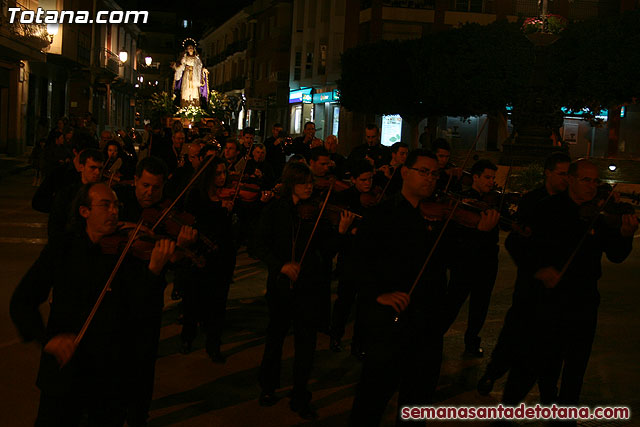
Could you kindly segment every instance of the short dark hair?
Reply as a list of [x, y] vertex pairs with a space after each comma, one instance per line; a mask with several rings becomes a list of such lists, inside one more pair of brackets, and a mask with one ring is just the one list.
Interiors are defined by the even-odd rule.
[[370, 123], [365, 126], [366, 131], [367, 130], [376, 130], [379, 134], [379, 128], [376, 124], [372, 123]]
[[89, 194], [92, 187], [102, 183], [98, 182], [93, 182], [82, 185], [78, 191], [72, 203], [72, 214], [69, 220], [69, 228], [78, 231], [83, 229], [86, 225], [86, 219], [80, 215], [79, 210], [80, 206], [89, 207], [93, 204]]
[[280, 123], [274, 123], [272, 127], [273, 128], [280, 127], [278, 128], [283, 128], [282, 124]]
[[310, 121], [308, 123], [307, 121], [304, 125], [303, 130], [307, 128], [308, 125], [314, 125], [315, 128], [315, 123]]
[[282, 184], [280, 191], [280, 196], [286, 198], [291, 197], [295, 184], [304, 184], [312, 181], [312, 172], [306, 164], [301, 162], [288, 162], [283, 171], [281, 180]]
[[451, 147], [447, 141], [443, 138], [436, 138], [431, 144], [431, 150], [435, 153], [439, 149], [445, 150], [451, 152]]
[[164, 160], [154, 156], [150, 156], [146, 157], [139, 162], [136, 167], [136, 177], [140, 178], [145, 170], [152, 175], [162, 175], [165, 182], [168, 177], [168, 168]]
[[236, 151], [240, 151], [241, 150], [241, 146], [238, 140], [234, 138], [227, 138], [225, 141], [225, 146], [230, 143], [235, 145], [236, 149]]
[[407, 148], [408, 150], [408, 144], [405, 143], [401, 141], [399, 141], [390, 146], [390, 152], [393, 154], [398, 152], [400, 148]]
[[554, 171], [558, 163], [571, 163], [571, 159], [569, 155], [563, 152], [553, 152], [545, 161], [544, 166], [544, 170]]
[[360, 159], [355, 162], [350, 169], [351, 177], [355, 179], [356, 178], [365, 173], [374, 171], [373, 165], [368, 161], [364, 159]]
[[421, 148], [409, 152], [407, 159], [404, 166], [409, 168], [414, 166], [417, 161], [419, 157], [427, 157], [432, 159], [437, 162], [437, 157], [431, 151]]
[[266, 148], [264, 144], [260, 143], [254, 143], [251, 149], [252, 154], [253, 152], [256, 148], [261, 148], [266, 150]]
[[78, 159], [79, 163], [83, 165], [86, 164], [87, 159], [91, 159], [96, 162], [104, 162], [104, 157], [103, 153], [98, 150], [94, 148], [88, 148], [81, 151]]
[[491, 161], [487, 159], [481, 159], [474, 163], [474, 164], [471, 169], [471, 172], [472, 176], [475, 175], [481, 175], [484, 171], [485, 169], [489, 169], [495, 171], [498, 169], [496, 165]]
[[313, 148], [310, 150], [310, 155], [309, 159], [315, 161], [317, 161], [319, 157], [324, 156], [328, 157], [330, 156], [328, 151], [322, 146], [318, 146]]
[[255, 129], [252, 127], [245, 127], [243, 130], [243, 134], [248, 134], [255, 135]]

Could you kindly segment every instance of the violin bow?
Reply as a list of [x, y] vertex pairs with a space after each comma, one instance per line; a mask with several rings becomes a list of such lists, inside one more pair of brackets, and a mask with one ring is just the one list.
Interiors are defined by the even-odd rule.
[[[488, 115], [482, 126], [480, 131], [477, 136], [474, 142], [467, 152], [465, 159], [461, 168], [463, 171], [470, 158], [471, 152], [473, 151], [477, 144], [480, 138], [484, 131], [484, 129], [488, 122], [489, 118]], [[446, 193], [451, 183], [452, 179], [452, 175], [450, 173], [448, 180], [446, 187], [445, 186], [444, 192]]]
[[253, 140], [246, 155], [245, 160], [245, 162], [242, 169], [240, 176], [238, 180], [232, 200], [232, 204], [234, 204], [239, 192], [240, 184], [241, 186], [241, 181], [244, 175], [249, 159], [251, 155], [251, 151], [254, 144]]
[[110, 177], [108, 183], [108, 187], [111, 187], [113, 179], [114, 179], [115, 175], [115, 173], [119, 170], [122, 165], [122, 159], [120, 158], [119, 157], [109, 169]]
[[179, 200], [183, 197], [186, 192], [200, 176], [204, 171], [211, 163], [216, 156], [211, 155], [209, 159], [199, 169], [190, 180], [185, 187], [168, 207], [163, 211], [161, 215], [156, 222], [151, 228], [151, 231], [154, 231], [157, 226], [162, 222], [169, 213], [175, 206]]
[[138, 222], [136, 227], [130, 237], [107, 281], [91, 311], [81, 329], [74, 339], [74, 345], [77, 347], [84, 336], [106, 294], [110, 289], [112, 283], [125, 257], [133, 243], [138, 233], [142, 226], [143, 221], [142, 217]]
[[333, 179], [329, 188], [326, 196], [314, 225], [311, 233], [308, 239], [304, 250], [299, 263], [301, 266], [310, 245], [312, 239], [318, 226], [323, 213], [327, 204], [335, 182]]
[[[446, 229], [452, 218], [455, 211], [460, 203], [460, 199], [457, 199], [455, 204], [447, 218], [445, 223], [442, 228], [436, 240], [432, 246], [428, 255], [419, 272], [410, 289], [408, 293], [409, 297], [413, 293], [423, 274], [434, 253], [436, 248], [440, 241]], [[397, 313], [394, 319], [394, 322], [398, 323], [401, 313]]]
[[394, 176], [398, 169], [399, 169], [403, 166], [401, 165], [397, 165], [399, 166], [395, 167], [393, 172], [380, 195], [378, 196], [376, 200], [376, 204], [380, 202], [382, 199]]
[[604, 210], [604, 208], [611, 198], [613, 196], [614, 190], [618, 183], [615, 183], [612, 188], [607, 198], [602, 206], [597, 213], [593, 218], [589, 224], [589, 226], [578, 243], [576, 247], [570, 256], [565, 263], [562, 269], [559, 273], [557, 284], [561, 280], [565, 273], [577, 254], [579, 250], [585, 241], [590, 232], [594, 226], [599, 214]]

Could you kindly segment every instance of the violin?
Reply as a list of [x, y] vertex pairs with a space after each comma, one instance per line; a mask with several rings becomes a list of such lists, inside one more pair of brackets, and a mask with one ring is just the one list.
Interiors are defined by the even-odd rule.
[[362, 207], [366, 208], [370, 208], [377, 205], [380, 201], [384, 191], [382, 188], [376, 186], [376, 187], [372, 188], [369, 192], [363, 193], [360, 194], [360, 203]]
[[[453, 215], [450, 219], [464, 227], [476, 229], [481, 218], [481, 212], [494, 208], [489, 204], [483, 201], [477, 200], [462, 199], [455, 195], [448, 194], [437, 201], [421, 201], [419, 205], [420, 211], [424, 218], [430, 221], [441, 221], [449, 217], [453, 210]], [[501, 215], [499, 221], [503, 229], [513, 230], [523, 235], [527, 235], [513, 219]]]
[[[153, 250], [157, 241], [168, 238], [166, 236], [156, 235], [148, 230], [146, 233], [138, 233], [130, 249], [130, 253], [135, 257], [144, 261], [149, 261]], [[129, 235], [128, 231], [132, 228], [129, 224], [123, 223], [117, 232], [111, 235], [103, 237], [99, 242], [103, 253], [113, 255], [120, 253], [123, 250], [129, 239]], [[206, 262], [204, 258], [195, 254], [187, 248], [176, 246], [176, 250], [182, 253], [193, 261], [195, 265], [201, 268], [205, 266]]]
[[314, 188], [322, 190], [328, 190], [333, 183], [333, 192], [340, 192], [346, 190], [351, 187], [351, 184], [341, 180], [337, 179], [337, 177], [333, 175], [327, 175], [323, 177], [314, 177]]
[[622, 215], [635, 214], [635, 209], [633, 205], [625, 202], [616, 202], [610, 198], [608, 194], [604, 191], [600, 191], [592, 201], [580, 205], [579, 210], [579, 217], [586, 222], [591, 222], [599, 218], [602, 224], [607, 228], [618, 229], [622, 226]]
[[[362, 216], [354, 213], [341, 206], [329, 203], [327, 203], [323, 212], [322, 218], [326, 219], [334, 226], [340, 225], [341, 215], [343, 211], [353, 214], [356, 219], [362, 219]], [[314, 200], [311, 200], [303, 202], [297, 204], [297, 208], [301, 219], [305, 221], [309, 221], [316, 220], [320, 212], [321, 204]]]

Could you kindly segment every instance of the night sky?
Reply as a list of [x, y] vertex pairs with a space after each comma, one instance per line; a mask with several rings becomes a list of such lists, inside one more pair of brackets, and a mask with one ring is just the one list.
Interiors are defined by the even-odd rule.
[[[207, 1], [199, 0], [181, 2], [174, 0], [117, 0], [121, 7], [126, 10], [170, 11], [176, 12], [179, 19], [189, 19], [193, 20], [195, 37], [200, 37], [202, 32], [211, 26], [218, 26], [243, 8], [253, 3], [253, 0], [211, 0]], [[179, 8], [176, 5], [187, 6], [185, 9]]]

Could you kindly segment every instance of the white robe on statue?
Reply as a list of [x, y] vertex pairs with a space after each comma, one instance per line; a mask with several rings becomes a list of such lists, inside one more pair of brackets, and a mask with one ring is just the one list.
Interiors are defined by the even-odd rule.
[[192, 105], [200, 106], [200, 88], [202, 81], [202, 63], [198, 55], [189, 56], [186, 53], [181, 60], [181, 63], [175, 68], [175, 82], [182, 78], [181, 87], [181, 99], [180, 106], [184, 107]]

